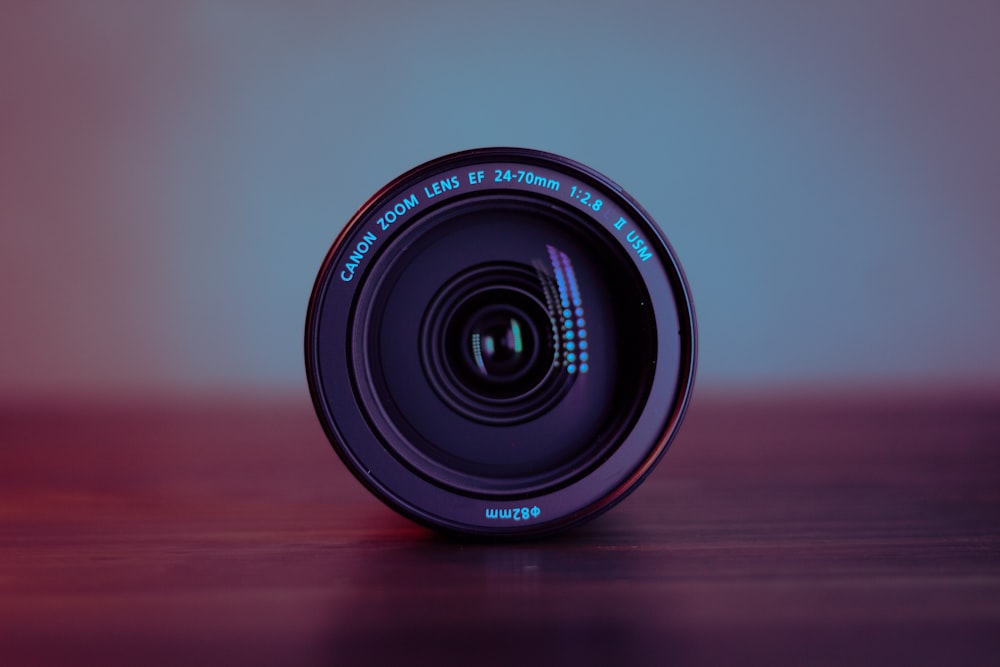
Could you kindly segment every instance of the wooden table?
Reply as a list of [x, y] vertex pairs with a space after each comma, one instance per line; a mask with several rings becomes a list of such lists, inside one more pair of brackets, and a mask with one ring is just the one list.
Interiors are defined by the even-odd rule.
[[5, 405], [0, 416], [0, 665], [493, 664], [798, 664], [1000, 665], [1000, 392], [971, 394], [723, 398], [698, 395], [676, 442], [644, 486], [613, 511], [583, 528], [547, 541], [512, 544], [467, 543], [442, 538], [399, 518], [364, 491], [331, 451], [305, 397], [228, 404], [217, 401], [144, 405]]

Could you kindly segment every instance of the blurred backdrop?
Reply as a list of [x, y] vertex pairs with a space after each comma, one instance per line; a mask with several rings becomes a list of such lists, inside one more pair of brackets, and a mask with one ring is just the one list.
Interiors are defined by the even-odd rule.
[[452, 151], [482, 145], [517, 145], [557, 152], [591, 165], [625, 186], [661, 224], [689, 274], [701, 328], [699, 390], [877, 385], [1000, 384], [1000, 5], [996, 1], [722, 2], [322, 2], [184, 1], [166, 2], [42, 2], [6, 0], [0, 14], [0, 397], [20, 397], [305, 390], [301, 344], [305, 308], [316, 270], [343, 222], [383, 183], [424, 160]]

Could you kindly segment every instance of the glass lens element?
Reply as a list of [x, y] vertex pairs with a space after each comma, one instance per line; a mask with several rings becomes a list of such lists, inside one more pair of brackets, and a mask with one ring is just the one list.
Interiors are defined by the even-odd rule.
[[[534, 339], [519, 313], [509, 311], [502, 306], [479, 316], [473, 326], [469, 341], [469, 349], [473, 357], [476, 368], [486, 380], [506, 382], [524, 373], [534, 349]], [[527, 350], [524, 348], [527, 338]]]

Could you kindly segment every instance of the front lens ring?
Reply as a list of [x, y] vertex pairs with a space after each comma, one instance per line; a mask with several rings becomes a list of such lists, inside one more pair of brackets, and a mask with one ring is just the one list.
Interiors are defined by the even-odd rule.
[[[369, 489], [398, 512], [438, 529], [489, 536], [540, 534], [565, 528], [602, 513], [626, 496], [652, 468], [670, 444], [685, 413], [692, 392], [696, 355], [696, 330], [689, 288], [672, 248], [646, 212], [615, 183], [585, 166], [554, 154], [518, 148], [490, 148], [452, 154], [417, 167], [384, 187], [355, 215], [333, 245], [318, 276], [308, 310], [306, 332], [307, 376], [318, 416], [338, 455]], [[594, 227], [605, 229], [624, 249], [652, 296], [650, 305], [656, 315], [657, 348], [671, 351], [658, 358], [646, 408], [622, 442], [599, 463], [600, 475], [590, 474], [552, 492], [531, 493], [501, 501], [453, 490], [420, 479], [392, 453], [371, 428], [358, 395], [344, 392], [351, 384], [351, 333], [342, 327], [354, 307], [359, 287], [377, 273], [378, 253], [404, 225], [407, 216], [413, 219], [452, 196], [478, 196], [479, 192], [520, 193], [585, 213]], [[360, 264], [349, 259], [374, 248]], [[453, 192], [438, 197], [440, 186]]]

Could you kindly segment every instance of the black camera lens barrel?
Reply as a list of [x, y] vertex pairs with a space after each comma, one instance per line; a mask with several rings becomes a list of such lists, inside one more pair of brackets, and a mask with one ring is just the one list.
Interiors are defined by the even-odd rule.
[[696, 328], [689, 288], [671, 246], [647, 213], [616, 184], [588, 167], [556, 155], [520, 148], [483, 148], [448, 155], [416, 167], [382, 188], [353, 216], [333, 244], [319, 272], [308, 307], [305, 337], [306, 372], [316, 412], [336, 452], [356, 477], [391, 508], [427, 526], [460, 533], [493, 536], [524, 536], [552, 532], [595, 517], [631, 493], [659, 460], [676, 433], [691, 396], [696, 362]]

